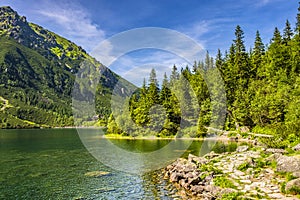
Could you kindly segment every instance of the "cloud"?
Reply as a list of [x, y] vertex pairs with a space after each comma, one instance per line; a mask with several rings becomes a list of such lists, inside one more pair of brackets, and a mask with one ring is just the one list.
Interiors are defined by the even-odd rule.
[[168, 52], [155, 49], [147, 49], [145, 50], [141, 50], [129, 53], [120, 57], [110, 66], [109, 66], [112, 70], [117, 71], [119, 75], [120, 75], [127, 80], [138, 86], [141, 86], [144, 78], [148, 80], [151, 69], [154, 68], [157, 74], [157, 78], [161, 85], [164, 73], [168, 73], [166, 74], [170, 76], [172, 68], [175, 63], [178, 69], [185, 66], [189, 64], [189, 62], [178, 56]]
[[194, 39], [198, 39], [206, 33], [209, 32], [210, 28], [210, 22], [208, 21], [202, 20], [204, 21], [198, 21], [190, 25], [185, 27], [182, 31]]
[[39, 19], [45, 22], [55, 28], [55, 32], [71, 40], [77, 44], [81, 46], [88, 51], [91, 51], [99, 42], [103, 40], [105, 36], [105, 32], [99, 28], [99, 26], [93, 23], [89, 14], [83, 7], [78, 4], [69, 2], [68, 3], [64, 2], [65, 3], [42, 1], [35, 11], [36, 15], [40, 15]]
[[257, 0], [256, 5], [258, 7], [262, 7], [267, 5], [268, 4], [282, 1], [286, 1], [284, 0]]

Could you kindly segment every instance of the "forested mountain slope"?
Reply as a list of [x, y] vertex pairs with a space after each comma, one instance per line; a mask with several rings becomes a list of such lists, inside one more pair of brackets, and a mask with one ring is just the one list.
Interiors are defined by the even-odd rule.
[[[80, 47], [68, 40], [33, 23], [28, 23], [25, 17], [17, 15], [19, 14], [9, 7], [0, 7], [0, 128], [20, 128], [41, 127], [72, 126], [73, 122], [71, 102], [72, 89], [74, 85], [75, 75], [80, 68], [81, 63], [88, 62], [92, 65], [95, 72], [101, 74], [100, 82], [98, 86], [97, 94], [96, 103], [96, 112], [98, 117], [105, 122], [110, 112], [110, 96], [115, 85], [121, 78], [90, 56]], [[131, 84], [122, 79], [122, 83], [130, 85]]]

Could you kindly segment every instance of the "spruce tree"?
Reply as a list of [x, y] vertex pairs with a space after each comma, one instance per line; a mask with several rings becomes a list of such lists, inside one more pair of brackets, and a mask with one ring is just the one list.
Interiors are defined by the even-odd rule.
[[265, 56], [265, 47], [260, 36], [259, 30], [258, 32], [257, 30], [253, 51], [252, 56], [252, 60], [253, 66], [251, 70], [252, 77], [256, 77], [257, 71], [258, 69], [259, 71], [262, 65], [263, 59], [264, 54]]
[[286, 25], [283, 32], [283, 41], [285, 44], [289, 44], [287, 43], [292, 39], [293, 33], [290, 22], [287, 20], [286, 23]]
[[300, 3], [299, 1], [298, 11], [296, 19], [296, 32], [299, 36], [300, 34]]

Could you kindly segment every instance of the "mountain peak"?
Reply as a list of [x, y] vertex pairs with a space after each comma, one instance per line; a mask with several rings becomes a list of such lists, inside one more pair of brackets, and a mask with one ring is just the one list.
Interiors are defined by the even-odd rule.
[[12, 13], [16, 13], [16, 11], [15, 11], [9, 6], [3, 6], [1, 7], [0, 8], [0, 14], [1, 12]]

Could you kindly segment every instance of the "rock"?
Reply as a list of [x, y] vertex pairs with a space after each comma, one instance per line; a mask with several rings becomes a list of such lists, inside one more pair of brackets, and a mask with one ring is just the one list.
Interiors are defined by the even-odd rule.
[[296, 171], [298, 172], [293, 172], [293, 174], [291, 174], [295, 177], [300, 178], [300, 171]]
[[287, 153], [287, 151], [283, 149], [279, 149], [269, 148], [265, 150], [267, 153], [278, 153], [282, 154]]
[[296, 188], [296, 189], [300, 190], [300, 178], [296, 179], [289, 181], [286, 185], [285, 189], [287, 192], [291, 190], [292, 188]]
[[196, 193], [200, 193], [203, 192], [204, 188], [204, 186], [197, 185], [193, 185], [192, 187], [191, 185], [191, 191]]
[[247, 184], [251, 184], [252, 183], [251, 180], [240, 180], [241, 183]]
[[91, 171], [93, 172], [88, 172], [84, 174], [85, 176], [92, 177], [96, 177], [96, 178], [109, 174], [109, 172], [101, 171]]
[[200, 165], [208, 163], [208, 160], [207, 159], [203, 157], [199, 157], [192, 154], [189, 154], [188, 159], [188, 161], [194, 163], [198, 165]]
[[292, 148], [294, 151], [300, 151], [300, 143], [298, 144]]
[[179, 182], [180, 185], [187, 190], [189, 189], [189, 185], [186, 181], [185, 179], [181, 179]]
[[238, 152], [244, 152], [248, 150], [250, 148], [246, 145], [241, 145], [243, 146], [238, 146], [236, 150]]
[[240, 127], [241, 134], [242, 133], [246, 133], [250, 131], [249, 127], [247, 126], [244, 126]]
[[278, 157], [276, 161], [277, 161], [277, 171], [280, 172], [291, 172], [300, 171], [300, 158], [293, 156], [286, 156], [282, 155]]
[[278, 159], [282, 154], [278, 153], [275, 153], [271, 155], [265, 159], [265, 161], [270, 162], [271, 162]]
[[220, 192], [220, 188], [216, 186], [212, 185], [206, 185], [208, 186], [204, 186], [204, 190], [210, 193], [212, 195], [210, 196], [215, 196]]
[[189, 178], [188, 180], [188, 184], [192, 185], [196, 185], [201, 181], [200, 177], [195, 177], [193, 178]]
[[213, 151], [211, 151], [211, 152], [205, 155], [204, 157], [208, 159], [211, 159], [216, 157], [220, 155], [221, 154], [218, 154]]
[[235, 175], [241, 177], [239, 176], [244, 176], [246, 174], [243, 172], [238, 170], [234, 170], [234, 173]]
[[175, 172], [171, 173], [170, 177], [170, 181], [173, 182], [177, 182], [181, 179], [183, 178], [183, 174], [178, 172]]
[[267, 195], [270, 197], [268, 198], [275, 199], [284, 199], [285, 196], [280, 193], [274, 193]]
[[188, 173], [188, 172], [192, 172], [197, 169], [197, 166], [196, 165], [192, 163], [193, 164], [188, 164], [183, 167], [183, 172]]
[[184, 178], [186, 179], [196, 177], [196, 174], [192, 172], [188, 172], [187, 174], [184, 174]]

